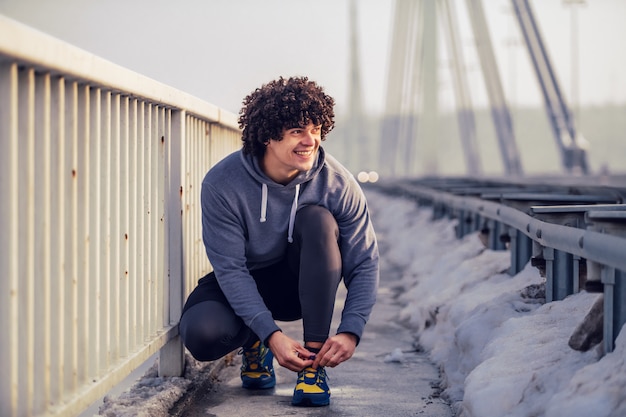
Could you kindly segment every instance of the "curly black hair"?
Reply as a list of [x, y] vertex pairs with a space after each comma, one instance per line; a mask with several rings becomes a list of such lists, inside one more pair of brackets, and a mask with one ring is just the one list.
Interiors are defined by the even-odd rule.
[[313, 81], [309, 81], [307, 77], [292, 77], [287, 79], [280, 77], [256, 89], [243, 100], [243, 106], [239, 113], [239, 126], [242, 130], [243, 152], [260, 157], [264, 155], [267, 143], [270, 139], [275, 140], [282, 140], [282, 130], [297, 127], [304, 127], [310, 123], [321, 126], [321, 140], [325, 140], [325, 136], [334, 128], [334, 98], [324, 93], [323, 88]]

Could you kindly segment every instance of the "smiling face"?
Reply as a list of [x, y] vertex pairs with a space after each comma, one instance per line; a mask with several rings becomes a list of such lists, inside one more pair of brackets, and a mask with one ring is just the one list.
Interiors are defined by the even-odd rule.
[[298, 127], [283, 129], [281, 140], [270, 140], [266, 147], [265, 153], [261, 161], [261, 166], [265, 174], [275, 182], [285, 185], [295, 178], [299, 172], [307, 171], [311, 169], [316, 159], [321, 140], [321, 125], [314, 125], [311, 123], [303, 127]]

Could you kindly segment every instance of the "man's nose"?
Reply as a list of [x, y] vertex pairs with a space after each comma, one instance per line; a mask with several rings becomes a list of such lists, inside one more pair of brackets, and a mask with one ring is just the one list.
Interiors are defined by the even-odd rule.
[[315, 136], [311, 131], [307, 131], [304, 136], [304, 140], [303, 141], [307, 144], [314, 144], [315, 142]]

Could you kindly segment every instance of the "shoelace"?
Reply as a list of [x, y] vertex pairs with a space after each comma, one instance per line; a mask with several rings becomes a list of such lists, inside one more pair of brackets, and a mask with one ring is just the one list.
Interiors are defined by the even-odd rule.
[[326, 372], [325, 368], [321, 367], [316, 370], [312, 368], [306, 368], [303, 370], [299, 372], [299, 379], [301, 379], [304, 381], [306, 372], [307, 373], [316, 373], [317, 377], [316, 378], [316, 384], [320, 382], [320, 380], [325, 379], [326, 381], [330, 381], [331, 380], [327, 373]]
[[[267, 369], [262, 366], [261, 347], [253, 349], [242, 349], [237, 353], [244, 356], [245, 360], [243, 367], [257, 369]], [[257, 365], [256, 368], [250, 365]]]

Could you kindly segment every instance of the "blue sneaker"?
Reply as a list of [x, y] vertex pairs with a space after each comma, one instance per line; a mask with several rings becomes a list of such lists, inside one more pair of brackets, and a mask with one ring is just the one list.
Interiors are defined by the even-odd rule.
[[312, 407], [329, 405], [331, 393], [328, 385], [326, 381], [327, 377], [326, 373], [323, 367], [316, 368], [308, 367], [298, 373], [298, 378], [292, 401], [292, 405], [297, 406], [303, 406]]
[[276, 380], [273, 365], [273, 355], [270, 349], [269, 349], [258, 340], [254, 345], [249, 348], [245, 348], [241, 350], [242, 358], [241, 375], [242, 383], [242, 387], [246, 389], [269, 389], [275, 386]]

